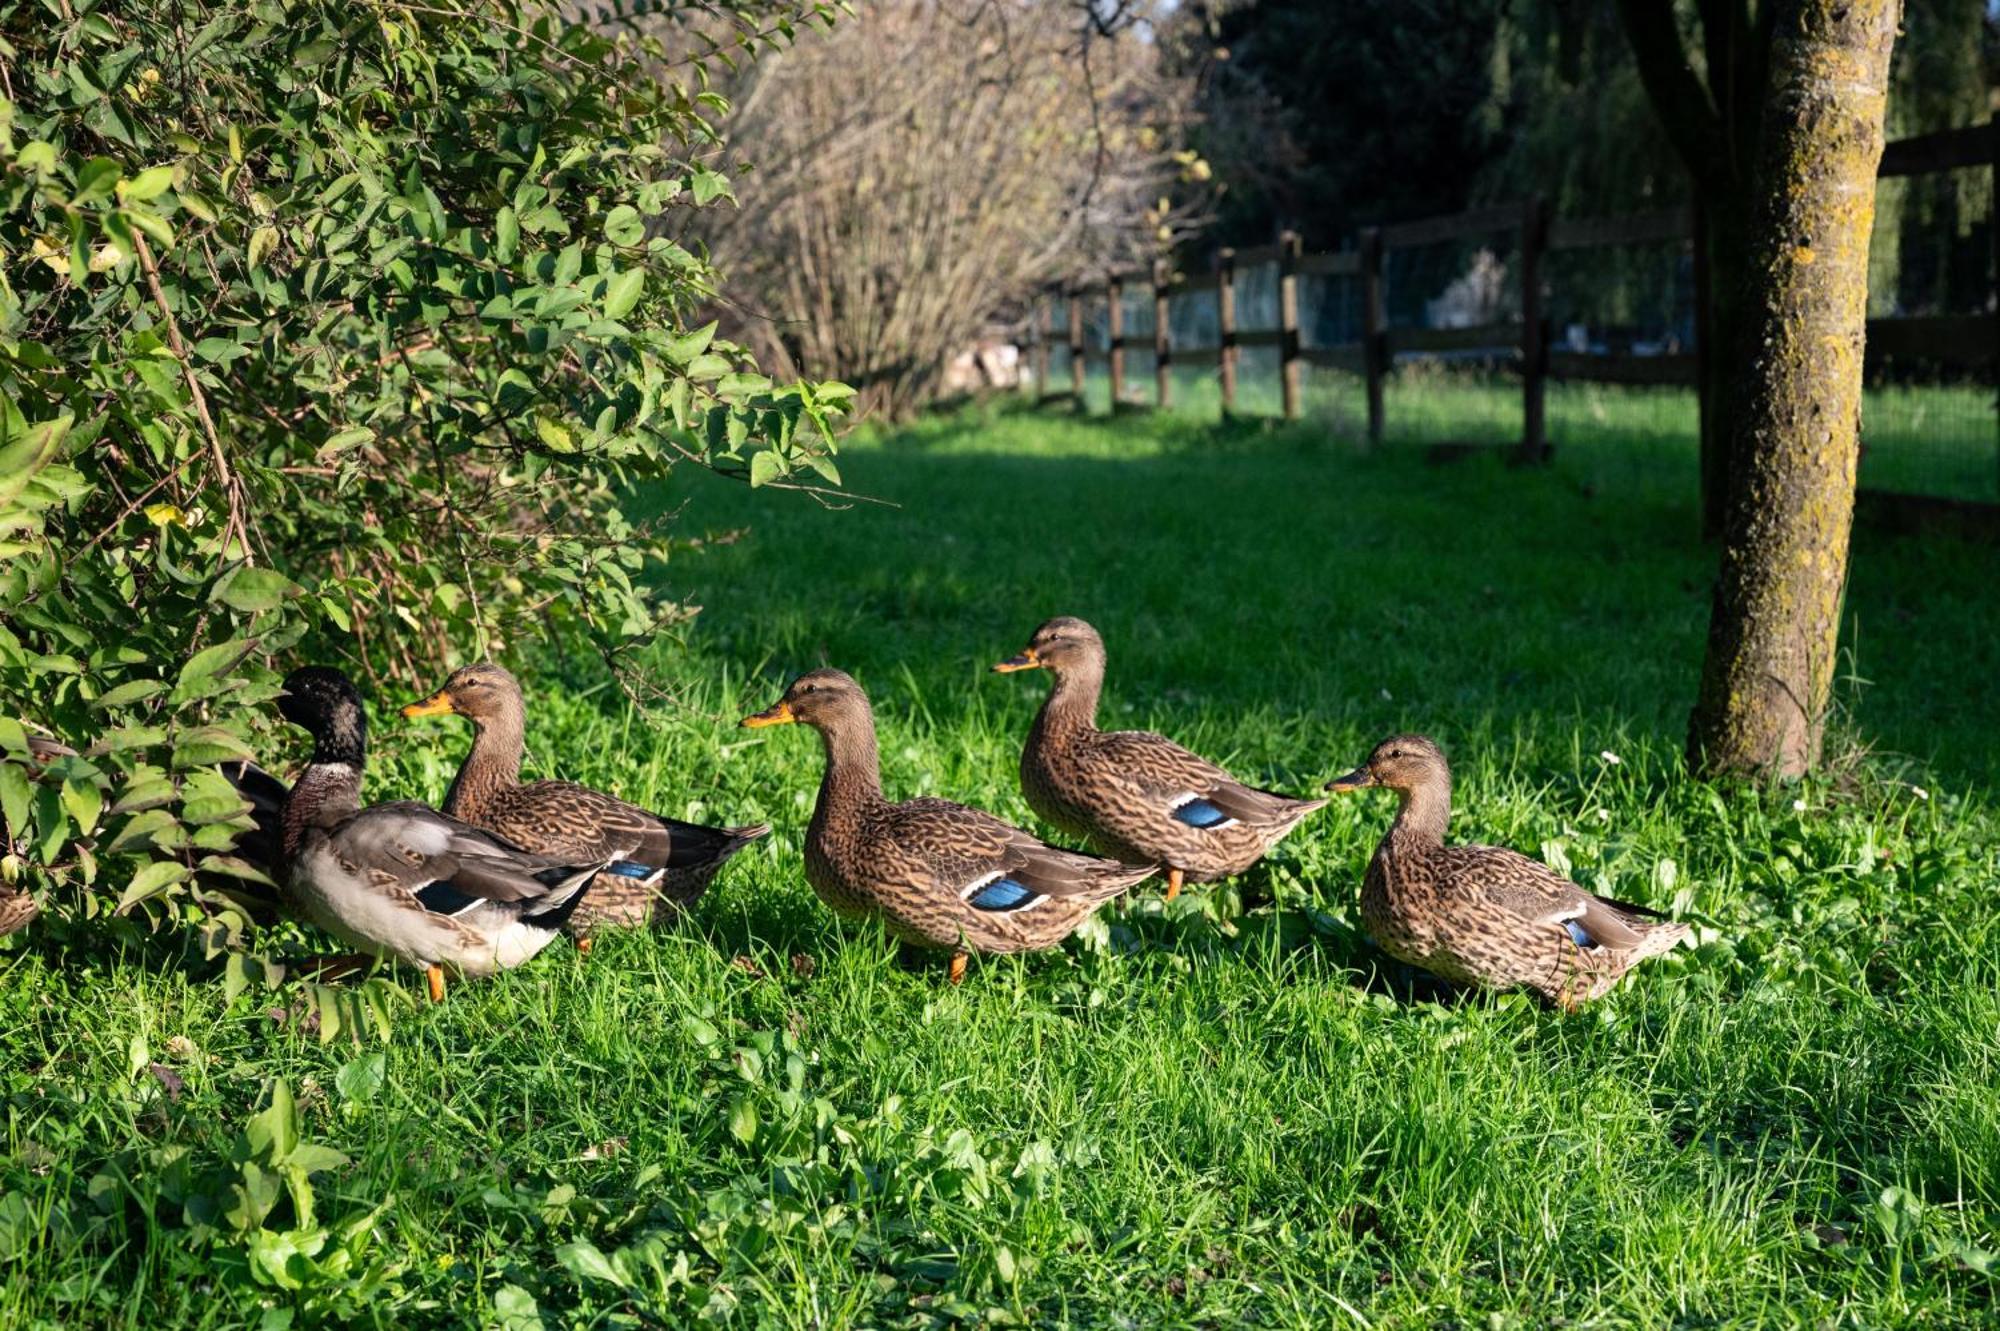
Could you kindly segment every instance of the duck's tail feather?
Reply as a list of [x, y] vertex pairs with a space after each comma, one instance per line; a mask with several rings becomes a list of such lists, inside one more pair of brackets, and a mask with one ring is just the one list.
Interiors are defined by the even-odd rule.
[[522, 923], [552, 932], [562, 929], [585, 897], [597, 876], [607, 866], [605, 861], [586, 866], [557, 866], [534, 875], [540, 880], [551, 883], [551, 890], [547, 895], [523, 904], [526, 908], [520, 918]]

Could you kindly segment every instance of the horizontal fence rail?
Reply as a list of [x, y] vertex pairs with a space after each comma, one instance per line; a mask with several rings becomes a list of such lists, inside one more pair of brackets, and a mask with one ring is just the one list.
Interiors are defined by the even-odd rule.
[[[1522, 389], [1521, 459], [1547, 460], [1542, 398], [1547, 381], [1701, 387], [1699, 346], [1671, 338], [1655, 348], [1585, 350], [1555, 343], [1545, 310], [1548, 255], [1641, 246], [1690, 246], [1699, 311], [1703, 264], [1694, 212], [1685, 206], [1614, 216], [1559, 219], [1536, 197], [1447, 216], [1419, 219], [1362, 231], [1344, 249], [1305, 253], [1295, 232], [1283, 232], [1275, 244], [1219, 252], [1209, 273], [1175, 273], [1164, 263], [1052, 289], [1028, 323], [1039, 400], [1083, 402], [1087, 361], [1084, 306], [1094, 300], [1107, 303], [1106, 358], [1114, 410], [1141, 407], [1127, 398], [1126, 349], [1149, 347], [1154, 359], [1154, 406], [1170, 403], [1172, 368], [1205, 362], [1216, 367], [1223, 413], [1237, 412], [1238, 362], [1244, 350], [1278, 351], [1284, 418], [1300, 416], [1300, 368], [1309, 365], [1354, 373], [1364, 379], [1369, 443], [1379, 443], [1384, 433], [1384, 379], [1398, 358], [1461, 358], [1520, 376]], [[1512, 241], [1518, 255], [1519, 314], [1506, 321], [1440, 328], [1390, 323], [1385, 297], [1385, 265], [1392, 253], [1487, 237]], [[1878, 317], [1867, 322], [1867, 361], [1910, 360], [1983, 376], [2000, 388], [2000, 290], [1985, 314]], [[1988, 123], [1914, 137], [1887, 144], [1878, 173], [1883, 179], [1994, 165], [2000, 158], [2000, 114]], [[1298, 279], [1335, 279], [1355, 282], [1360, 336], [1334, 345], [1306, 345], [1300, 329]], [[1275, 268], [1278, 326], [1246, 327], [1239, 323], [1239, 295], [1247, 273]], [[1172, 298], [1213, 292], [1214, 337], [1197, 342], [1173, 338]], [[1069, 391], [1051, 392], [1048, 377], [1056, 298], [1068, 301]], [[1151, 295], [1152, 330], [1136, 339], [1125, 336], [1126, 298], [1142, 291]], [[2000, 170], [1994, 170], [1995, 280], [2000, 288]]]

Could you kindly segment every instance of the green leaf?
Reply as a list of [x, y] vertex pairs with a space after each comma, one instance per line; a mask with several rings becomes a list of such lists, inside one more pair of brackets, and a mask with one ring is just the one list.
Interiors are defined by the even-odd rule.
[[113, 687], [89, 704], [93, 710], [105, 710], [124, 707], [157, 695], [168, 687], [165, 681], [157, 679], [135, 679]]
[[218, 600], [236, 610], [252, 613], [276, 608], [290, 598], [303, 594], [303, 589], [276, 570], [267, 568], [239, 567], [220, 580], [211, 596], [211, 601]]
[[596, 1246], [585, 1240], [577, 1240], [557, 1247], [556, 1256], [563, 1266], [578, 1276], [611, 1284], [621, 1288], [630, 1288], [630, 1283]]
[[501, 263], [512, 263], [517, 254], [520, 236], [520, 224], [518, 215], [512, 206], [502, 206], [496, 215], [495, 224], [495, 256]]
[[73, 417], [67, 414], [26, 427], [24, 431], [11, 437], [0, 437], [0, 509], [13, 502], [40, 470], [49, 463], [72, 425]]
[[187, 868], [173, 861], [160, 860], [147, 863], [137, 871], [121, 896], [116, 908], [116, 913], [123, 914], [135, 906], [163, 892], [191, 876]]
[[751, 457], [749, 481], [752, 488], [758, 488], [772, 481], [782, 478], [786, 473], [786, 467], [776, 454], [770, 450], [761, 450]]
[[209, 766], [228, 761], [254, 761], [254, 756], [240, 738], [218, 726], [200, 726], [183, 733], [174, 746], [170, 765], [176, 770]]
[[257, 649], [258, 641], [254, 638], [225, 641], [197, 652], [182, 669], [172, 700], [177, 703], [213, 694], [224, 684], [226, 675]]
[[718, 172], [706, 169], [698, 169], [692, 173], [689, 185], [697, 206], [705, 206], [718, 197], [733, 198], [727, 178]]
[[284, 1163], [298, 1143], [298, 1125], [294, 1100], [287, 1081], [281, 1077], [270, 1080], [270, 1104], [251, 1119], [245, 1130], [246, 1140], [256, 1158], [268, 1164]]
[[71, 777], [63, 782], [61, 796], [65, 808], [77, 827], [80, 835], [89, 836], [95, 829], [104, 805], [103, 792], [91, 779]]
[[276, 247], [281, 237], [276, 227], [263, 224], [252, 231], [246, 247], [246, 261], [249, 267], [256, 268], [264, 262]]
[[603, 228], [604, 237], [613, 244], [623, 247], [631, 247], [640, 244], [645, 239], [645, 224], [637, 209], [629, 205], [618, 205], [606, 215]]
[[145, 201], [158, 196], [172, 185], [174, 169], [171, 165], [147, 168], [134, 177], [121, 183], [117, 190], [122, 198], [132, 201]]
[[741, 1095], [733, 1101], [729, 1115], [728, 1126], [731, 1134], [747, 1146], [755, 1139], [759, 1126], [759, 1116], [756, 1108], [748, 1095]]
[[568, 453], [576, 451], [573, 439], [567, 427], [552, 417], [539, 414], [535, 419], [537, 435], [544, 446], [555, 452]]
[[370, 1101], [386, 1081], [386, 1054], [375, 1052], [349, 1062], [339, 1069], [335, 1077], [336, 1091], [348, 1105], [361, 1105]]
[[646, 277], [645, 271], [640, 268], [631, 268], [620, 273], [608, 283], [602, 306], [606, 318], [621, 319], [635, 307], [643, 294]]
[[[0, 817], [4, 817], [10, 840], [25, 834], [32, 800], [30, 785], [25, 769], [18, 763], [0, 760]], [[0, 853], [5, 853], [8, 848], [0, 844]]]

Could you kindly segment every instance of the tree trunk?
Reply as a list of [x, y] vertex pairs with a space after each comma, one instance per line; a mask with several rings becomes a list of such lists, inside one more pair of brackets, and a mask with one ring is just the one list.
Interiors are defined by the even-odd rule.
[[1699, 364], [1701, 534], [1704, 541], [1721, 541], [1725, 529], [1730, 485], [1733, 474], [1734, 414], [1731, 404], [1739, 371], [1743, 335], [1744, 287], [1750, 220], [1748, 203], [1741, 191], [1700, 191], [1696, 205], [1701, 211], [1702, 276], [1694, 297], [1702, 306], [1702, 323], [1696, 350]]
[[1698, 772], [1797, 776], [1818, 762], [1836, 658], [1858, 455], [1868, 250], [1883, 132], [1890, 55], [1900, 15], [1899, 0], [1791, 0], [1778, 6], [1740, 311], [1742, 334], [1730, 449], [1737, 479], [1731, 490], [1699, 699], [1691, 717], [1688, 758]]

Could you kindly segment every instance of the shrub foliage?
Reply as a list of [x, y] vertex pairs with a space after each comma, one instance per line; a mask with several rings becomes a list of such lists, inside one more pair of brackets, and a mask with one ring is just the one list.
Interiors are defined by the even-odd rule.
[[[711, 167], [725, 103], [706, 87], [711, 63], [737, 64], [832, 11], [768, 0], [702, 5], [702, 31], [653, 27], [640, 39], [508, 0], [230, 0], [203, 6], [49, 0], [0, 5], [0, 800], [4, 880], [88, 916], [139, 905], [161, 914], [217, 911], [203, 883], [258, 875], [231, 852], [245, 810], [213, 764], [254, 750], [280, 668], [305, 652], [348, 659], [380, 685], [430, 674], [445, 657], [534, 635], [613, 662], [685, 613], [641, 575], [667, 548], [662, 530], [624, 517], [618, 495], [682, 462], [711, 466], [757, 485], [835, 485], [834, 428], [850, 392], [840, 384], [774, 384], [699, 317], [716, 284], [705, 254], [676, 242], [697, 210], [732, 204], [730, 180]], [[52, 762], [29, 757], [36, 733], [79, 750]]]

